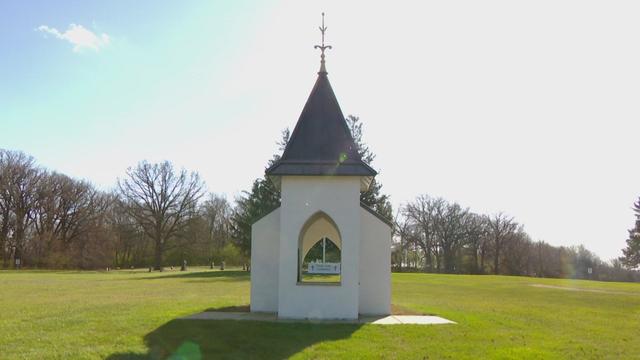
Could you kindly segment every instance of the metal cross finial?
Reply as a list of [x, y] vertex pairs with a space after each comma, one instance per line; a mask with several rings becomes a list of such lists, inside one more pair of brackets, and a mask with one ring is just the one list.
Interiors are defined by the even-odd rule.
[[327, 49], [331, 49], [333, 48], [329, 45], [325, 45], [324, 40], [325, 32], [327, 28], [324, 24], [324, 11], [322, 14], [322, 26], [320, 27], [319, 28], [321, 32], [322, 36], [322, 41], [321, 45], [315, 45], [314, 48], [316, 49], [320, 49], [321, 51], [321, 65], [319, 73], [325, 73], [326, 75], [325, 60], [325, 50]]

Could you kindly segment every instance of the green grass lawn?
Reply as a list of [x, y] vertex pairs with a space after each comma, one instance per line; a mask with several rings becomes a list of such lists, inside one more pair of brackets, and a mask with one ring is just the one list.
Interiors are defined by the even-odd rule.
[[86, 272], [0, 271], [0, 359], [71, 359], [94, 358], [123, 359], [170, 358], [174, 359], [225, 358], [430, 358], [472, 359], [485, 358], [562, 358], [627, 359], [640, 358], [640, 284], [609, 283], [515, 277], [414, 274], [393, 274], [393, 304], [419, 312], [434, 314], [456, 321], [457, 325], [420, 326], [416, 325], [379, 326], [365, 325], [178, 320], [179, 317], [214, 308], [244, 305], [249, 303], [249, 275], [241, 271], [211, 271], [204, 268], [187, 272], [147, 273], [143, 271]]

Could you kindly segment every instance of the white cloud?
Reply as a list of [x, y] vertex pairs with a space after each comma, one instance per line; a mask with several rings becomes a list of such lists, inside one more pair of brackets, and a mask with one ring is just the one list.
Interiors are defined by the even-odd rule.
[[78, 25], [71, 23], [66, 31], [62, 32], [54, 28], [43, 25], [40, 26], [35, 30], [52, 35], [58, 39], [65, 40], [74, 45], [73, 50], [75, 52], [80, 52], [86, 49], [90, 49], [96, 51], [98, 51], [109, 44], [111, 40], [109, 36], [105, 33], [99, 35], [85, 28], [81, 25]]

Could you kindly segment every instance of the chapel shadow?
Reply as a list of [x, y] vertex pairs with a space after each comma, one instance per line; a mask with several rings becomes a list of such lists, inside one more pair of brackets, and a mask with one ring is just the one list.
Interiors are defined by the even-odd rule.
[[208, 308], [203, 312], [250, 312], [250, 305], [233, 305], [231, 306], [220, 307], [214, 308]]
[[133, 353], [115, 353], [106, 358], [112, 360], [139, 359], [175, 359], [188, 360], [211, 359], [236, 359], [240, 358], [257, 359], [286, 359], [314, 344], [325, 341], [333, 341], [347, 338], [362, 326], [361, 324], [322, 324], [301, 322], [293, 323], [222, 320], [199, 320], [175, 319], [161, 326], [144, 337], [144, 342], [148, 350], [146, 354]]
[[246, 271], [237, 270], [223, 271], [215, 271], [210, 271], [184, 272], [169, 273], [164, 275], [149, 277], [145, 277], [137, 278], [135, 279], [142, 280], [171, 279], [171, 278], [178, 279], [212, 279], [217, 278], [229, 280], [244, 281], [249, 279], [250, 273]]

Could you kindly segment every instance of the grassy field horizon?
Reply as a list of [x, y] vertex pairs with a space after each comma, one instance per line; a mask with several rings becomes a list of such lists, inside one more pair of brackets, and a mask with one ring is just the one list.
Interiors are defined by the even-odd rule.
[[396, 359], [558, 358], [629, 359], [640, 358], [640, 284], [485, 275], [457, 275], [398, 273], [392, 274], [392, 303], [419, 313], [433, 314], [455, 321], [456, 325], [419, 326], [415, 325], [388, 326], [343, 324], [276, 323], [184, 320], [180, 317], [208, 310], [247, 305], [249, 301], [249, 273], [238, 270], [210, 270], [206, 268], [193, 268], [186, 272], [170, 271], [149, 273], [142, 269], [105, 272], [28, 270], [24, 271], [0, 271], [0, 359], [198, 359], [221, 358], [389, 358]]

